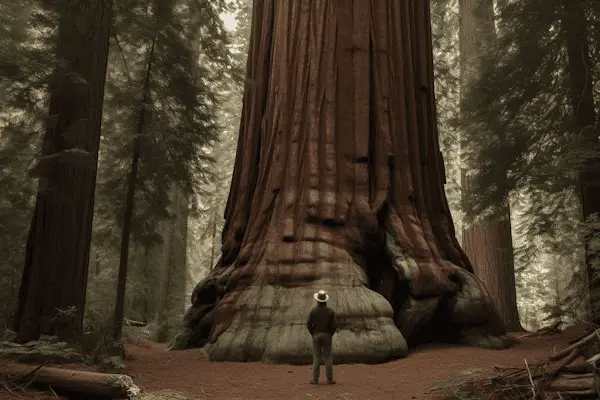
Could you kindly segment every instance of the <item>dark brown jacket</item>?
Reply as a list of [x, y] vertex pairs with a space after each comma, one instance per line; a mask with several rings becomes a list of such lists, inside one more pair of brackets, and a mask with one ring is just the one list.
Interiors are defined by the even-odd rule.
[[307, 327], [311, 335], [314, 335], [318, 333], [328, 333], [332, 335], [336, 332], [337, 328], [337, 319], [334, 311], [329, 307], [325, 305], [317, 304], [311, 311], [308, 317]]

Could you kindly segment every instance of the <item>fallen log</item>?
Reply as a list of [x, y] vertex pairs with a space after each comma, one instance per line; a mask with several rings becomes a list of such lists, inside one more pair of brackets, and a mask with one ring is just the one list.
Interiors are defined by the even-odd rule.
[[585, 374], [560, 374], [549, 383], [546, 390], [560, 392], [595, 390], [595, 378], [593, 373], [587, 373]]
[[118, 374], [111, 374], [41, 366], [34, 369], [28, 365], [11, 363], [9, 364], [0, 364], [0, 374], [6, 381], [0, 383], [17, 382], [45, 389], [49, 388], [65, 394], [75, 394], [92, 398], [117, 399], [128, 399], [140, 393], [140, 389], [135, 384], [130, 376]]
[[569, 373], [590, 373], [594, 372], [594, 367], [589, 363], [582, 357], [579, 357], [578, 359], [571, 363], [563, 367], [562, 371]]
[[147, 323], [139, 321], [131, 320], [125, 318], [123, 321], [125, 324], [126, 325], [134, 327], [143, 327], [147, 325]]
[[590, 398], [596, 396], [596, 391], [592, 389], [588, 390], [572, 391], [566, 391], [560, 392], [563, 397], [570, 398]]
[[526, 359], [524, 367], [501, 367], [494, 364], [495, 376], [486, 376], [463, 382], [455, 386], [466, 393], [476, 395], [480, 398], [506, 398], [523, 400], [560, 399], [568, 398], [591, 399], [600, 400], [600, 343], [600, 329], [590, 332], [565, 348], [555, 353], [545, 360], [529, 365]]

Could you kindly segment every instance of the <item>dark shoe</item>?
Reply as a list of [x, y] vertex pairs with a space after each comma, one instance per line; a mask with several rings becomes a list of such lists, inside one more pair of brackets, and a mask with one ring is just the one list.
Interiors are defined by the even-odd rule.
[[311, 379], [310, 384], [317, 385], [318, 384], [318, 380], [312, 380]]
[[327, 383], [328, 384], [336, 384], [336, 381], [332, 380], [328, 380]]

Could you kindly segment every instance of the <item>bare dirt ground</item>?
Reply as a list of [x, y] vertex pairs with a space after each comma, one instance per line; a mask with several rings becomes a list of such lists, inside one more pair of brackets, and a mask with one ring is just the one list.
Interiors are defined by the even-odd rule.
[[[326, 385], [324, 375], [319, 386], [310, 385], [311, 366], [272, 365], [259, 363], [221, 363], [211, 362], [197, 349], [173, 352], [165, 351], [165, 346], [151, 343], [129, 346], [126, 374], [130, 375], [146, 394], [143, 398], [147, 400], [186, 400], [191, 399], [234, 400], [378, 400], [433, 399], [438, 392], [432, 391], [434, 386], [446, 383], [458, 374], [468, 370], [480, 374], [491, 373], [493, 365], [522, 367], [525, 359], [530, 365], [536, 361], [543, 360], [554, 352], [568, 345], [568, 341], [582, 334], [581, 329], [573, 329], [561, 334], [527, 338], [523, 338], [520, 343], [507, 350], [495, 351], [469, 347], [434, 344], [413, 350], [407, 358], [379, 365], [367, 365], [359, 364], [334, 366], [335, 385]], [[2, 392], [0, 386], [0, 399], [57, 399], [52, 395], [19, 392], [11, 393]]]
[[521, 343], [507, 350], [488, 350], [471, 347], [460, 347], [436, 344], [413, 350], [407, 358], [379, 365], [367, 365], [359, 364], [334, 366], [335, 385], [326, 385], [324, 375], [319, 386], [310, 385], [311, 366], [272, 365], [259, 363], [216, 363], [208, 361], [197, 349], [174, 352], [164, 351], [164, 346], [154, 345], [150, 348], [135, 346], [129, 348], [133, 360], [127, 361], [127, 373], [145, 390], [152, 391], [171, 390], [192, 399], [237, 400], [379, 400], [432, 399], [431, 389], [435, 384], [448, 380], [451, 376], [466, 370], [480, 369], [484, 372], [492, 372], [492, 365], [513, 366], [524, 366], [524, 358], [529, 363], [547, 358], [554, 352], [568, 345], [568, 341], [581, 334], [582, 330], [572, 330], [562, 334], [521, 339]]

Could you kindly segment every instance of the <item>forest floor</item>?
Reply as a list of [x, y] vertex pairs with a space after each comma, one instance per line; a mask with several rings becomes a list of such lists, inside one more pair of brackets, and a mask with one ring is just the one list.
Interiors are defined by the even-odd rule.
[[[318, 386], [310, 385], [311, 366], [276, 365], [259, 363], [211, 362], [197, 349], [173, 352], [165, 351], [165, 346], [149, 342], [127, 346], [126, 372], [147, 395], [142, 398], [149, 400], [189, 400], [194, 399], [229, 400], [377, 400], [434, 399], [441, 391], [434, 391], [434, 387], [449, 386], [463, 373], [480, 376], [493, 373], [493, 365], [523, 367], [525, 359], [530, 366], [533, 362], [543, 360], [555, 352], [567, 346], [568, 341], [582, 335], [583, 329], [572, 329], [560, 334], [523, 338], [520, 343], [506, 350], [488, 350], [470, 347], [433, 344], [413, 350], [407, 358], [378, 365], [367, 365], [359, 364], [334, 366], [335, 385], [326, 385], [324, 377]], [[40, 394], [0, 393], [0, 399], [51, 399]]]

